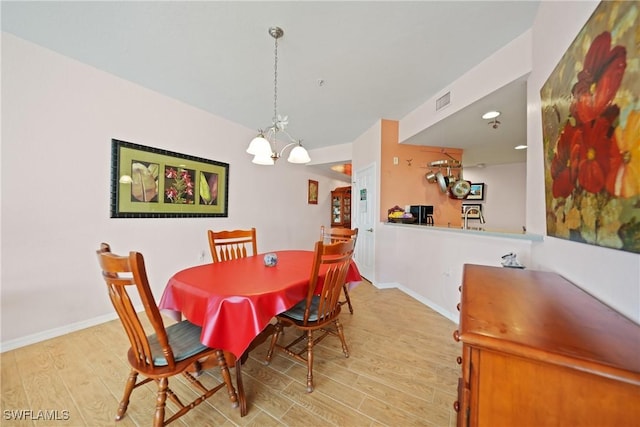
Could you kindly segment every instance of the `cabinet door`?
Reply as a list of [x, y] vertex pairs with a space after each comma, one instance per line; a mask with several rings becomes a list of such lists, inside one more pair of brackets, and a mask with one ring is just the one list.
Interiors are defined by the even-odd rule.
[[342, 219], [343, 225], [347, 226], [347, 224], [350, 228], [351, 218], [351, 198], [349, 194], [348, 194], [344, 196], [343, 201], [343, 217]]
[[595, 374], [570, 367], [556, 365], [536, 360], [483, 349], [479, 353], [472, 352], [471, 369], [470, 426], [491, 427], [501, 425], [535, 427], [546, 425], [569, 426], [628, 426], [637, 425], [640, 418], [639, 386], [609, 378], [605, 375]]
[[341, 225], [342, 221], [342, 198], [340, 195], [332, 193], [331, 216], [331, 221], [332, 225]]
[[331, 225], [337, 227], [351, 227], [351, 191], [350, 187], [340, 187], [342, 188], [337, 188], [331, 192]]

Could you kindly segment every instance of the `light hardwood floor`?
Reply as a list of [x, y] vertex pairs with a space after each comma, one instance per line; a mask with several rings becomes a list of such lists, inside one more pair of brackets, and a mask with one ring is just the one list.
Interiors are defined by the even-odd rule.
[[[378, 290], [366, 281], [351, 291], [355, 312], [351, 316], [346, 309], [341, 315], [351, 356], [345, 359], [338, 338], [328, 336], [315, 350], [314, 376], [315, 390], [309, 395], [305, 390], [306, 367], [278, 352], [268, 367], [263, 364], [268, 341], [254, 350], [242, 369], [248, 403], [248, 415], [240, 418], [239, 409], [232, 409], [225, 392], [218, 393], [171, 425], [196, 426], [454, 426], [457, 417], [451, 406], [456, 399], [457, 379], [461, 371], [456, 359], [462, 347], [451, 339], [455, 324], [397, 289]], [[119, 322], [116, 320], [54, 339], [1, 354], [1, 426], [150, 426], [153, 417], [155, 385], [151, 383], [134, 391], [126, 416], [118, 423], [113, 421], [129, 369], [126, 359], [128, 342]], [[181, 380], [171, 380], [170, 385], [179, 395], [191, 392]], [[15, 420], [15, 414], [30, 410], [33, 419], [41, 416], [41, 420]], [[205, 372], [204, 381], [219, 374], [215, 370]], [[168, 414], [176, 407], [168, 401]], [[59, 419], [46, 421], [45, 416]]]

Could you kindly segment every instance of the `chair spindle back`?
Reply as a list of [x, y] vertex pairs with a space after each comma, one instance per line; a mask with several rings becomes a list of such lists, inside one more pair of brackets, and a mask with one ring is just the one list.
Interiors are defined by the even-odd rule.
[[129, 339], [136, 364], [140, 367], [154, 367], [154, 356], [144, 324], [139, 317], [129, 292], [129, 288], [135, 288], [143, 305], [148, 322], [153, 330], [161, 349], [162, 354], [166, 360], [170, 369], [174, 369], [175, 363], [173, 352], [169, 344], [163, 321], [150, 288], [142, 254], [137, 252], [130, 252], [128, 256], [120, 256], [112, 253], [108, 244], [102, 243], [97, 253], [99, 262], [111, 301], [119, 317]]
[[[319, 296], [317, 315], [318, 319], [313, 321], [323, 322], [327, 319], [334, 319], [339, 313], [341, 304], [339, 304], [340, 295], [344, 285], [353, 254], [355, 243], [354, 239], [336, 241], [335, 243], [325, 244], [321, 241], [316, 242], [314, 260], [309, 282], [309, 286], [303, 323], [306, 325], [309, 321], [309, 317], [312, 311], [311, 306], [312, 300], [318, 286], [318, 281], [322, 279], [322, 284]], [[324, 279], [320, 278], [320, 272], [324, 272]]]
[[245, 257], [257, 254], [257, 248], [256, 229], [252, 228], [248, 230], [218, 231], [208, 230], [208, 238], [213, 262], [221, 262]]

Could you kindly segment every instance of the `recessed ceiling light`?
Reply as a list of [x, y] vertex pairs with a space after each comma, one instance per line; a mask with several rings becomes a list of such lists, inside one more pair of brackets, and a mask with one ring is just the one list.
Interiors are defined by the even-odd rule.
[[498, 117], [501, 113], [498, 111], [489, 111], [482, 115], [482, 118], [485, 119], [492, 119]]
[[517, 149], [515, 150], [520, 150], [525, 149], [529, 146], [525, 145], [519, 145], [513, 148]]

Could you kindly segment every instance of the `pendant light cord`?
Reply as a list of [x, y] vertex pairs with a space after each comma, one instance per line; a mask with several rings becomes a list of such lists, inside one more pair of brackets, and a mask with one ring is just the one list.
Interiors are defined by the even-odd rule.
[[277, 120], [278, 120], [277, 115], [277, 82], [278, 74], [277, 70], [278, 62], [278, 37], [274, 37], [275, 41], [274, 58], [275, 56], [274, 65], [274, 107], [273, 124], [276, 132], [279, 130]]

